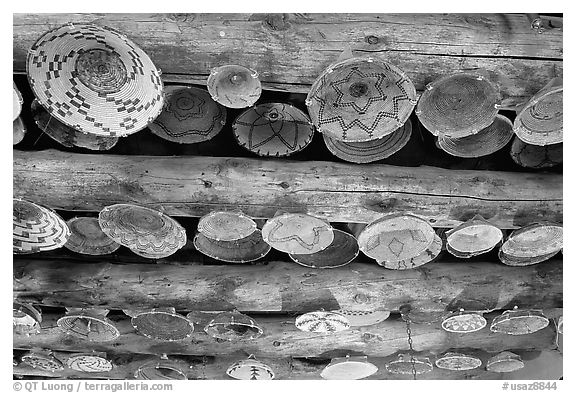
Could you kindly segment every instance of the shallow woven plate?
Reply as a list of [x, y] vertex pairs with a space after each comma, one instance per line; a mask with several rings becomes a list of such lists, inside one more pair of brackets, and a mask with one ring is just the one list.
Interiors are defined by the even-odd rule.
[[13, 145], [15, 145], [21, 142], [24, 138], [27, 131], [27, 130], [21, 118], [19, 117], [13, 121]]
[[299, 109], [287, 103], [263, 103], [246, 110], [236, 118], [232, 126], [234, 136], [239, 145], [251, 152], [261, 156], [287, 157], [303, 150], [312, 140], [314, 133], [314, 128], [307, 115]]
[[377, 262], [379, 265], [389, 269], [398, 270], [404, 270], [416, 268], [430, 262], [434, 261], [441, 253], [443, 244], [442, 240], [438, 235], [434, 235], [434, 239], [429, 247], [425, 251], [418, 255], [414, 257], [404, 260], [392, 262], [390, 261], [383, 261]]
[[394, 65], [372, 58], [350, 58], [331, 65], [317, 78], [307, 96], [306, 102], [312, 121], [319, 131], [334, 139], [349, 142], [362, 142], [381, 138], [395, 131], [405, 123], [416, 105], [416, 91], [414, 85], [405, 73]]
[[446, 245], [447, 251], [456, 256], [462, 258], [467, 258], [482, 254], [490, 251], [495, 247], [502, 242], [504, 234], [502, 230], [487, 221], [481, 217], [477, 216], [462, 224], [446, 232], [447, 245]]
[[420, 97], [416, 111], [417, 116], [426, 129], [436, 136], [441, 135], [456, 138], [462, 138], [475, 134], [491, 125], [497, 114], [500, 97], [494, 86], [482, 76], [465, 73], [458, 73], [442, 77], [427, 85], [426, 89]]
[[159, 360], [146, 363], [139, 367], [135, 372], [134, 379], [143, 380], [188, 380], [187, 376], [183, 368], [185, 366], [179, 362], [172, 361], [165, 359], [161, 359]]
[[70, 230], [63, 219], [56, 213], [49, 209], [28, 201], [17, 199], [13, 199], [13, 252], [17, 254], [26, 254], [57, 249], [63, 246], [70, 236]]
[[131, 321], [132, 326], [141, 334], [149, 338], [166, 341], [178, 341], [190, 337], [194, 330], [193, 323], [185, 317], [176, 313], [174, 309], [156, 309], [154, 310], [139, 312], [132, 316]]
[[40, 370], [53, 372], [60, 371], [64, 369], [63, 363], [52, 355], [50, 351], [42, 350], [33, 350], [26, 354], [21, 357], [22, 362], [34, 368], [40, 369]]
[[563, 143], [553, 144], [542, 146], [533, 145], [525, 143], [516, 136], [511, 146], [510, 155], [517, 164], [524, 167], [540, 169], [541, 168], [548, 168], [558, 165], [563, 162]]
[[403, 148], [409, 142], [412, 132], [412, 126], [409, 118], [404, 125], [395, 131], [379, 139], [362, 142], [350, 142], [342, 141], [330, 138], [326, 133], [323, 136], [325, 144], [329, 151], [336, 156], [346, 161], [360, 164], [372, 162], [388, 158]]
[[365, 378], [374, 374], [378, 371], [378, 367], [367, 361], [367, 356], [356, 356], [352, 357], [348, 356], [343, 358], [335, 358], [331, 360], [330, 364], [323, 369], [320, 374], [323, 379], [332, 380], [357, 380]]
[[122, 34], [108, 27], [88, 24], [67, 24], [46, 33], [35, 42], [29, 50], [27, 58], [27, 72], [29, 81], [36, 98], [52, 115], [65, 124], [79, 131], [105, 136], [119, 137], [134, 133], [144, 128], [156, 118], [162, 109], [163, 103], [163, 85], [158, 71], [148, 56], [133, 42]]
[[75, 217], [66, 222], [71, 231], [70, 237], [64, 246], [70, 250], [81, 254], [92, 255], [104, 255], [112, 253], [121, 246], [105, 234], [100, 227], [98, 219], [91, 217]]
[[204, 331], [213, 338], [230, 341], [245, 340], [255, 339], [261, 336], [263, 332], [262, 328], [257, 324], [255, 320], [247, 316], [236, 311], [220, 313], [205, 326]]
[[390, 316], [390, 312], [385, 310], [358, 311], [352, 310], [345, 310], [341, 309], [333, 311], [335, 313], [344, 316], [348, 321], [351, 327], [360, 326], [369, 326], [377, 324], [385, 320]]
[[311, 254], [325, 249], [332, 244], [334, 237], [334, 232], [330, 224], [318, 218], [306, 214], [296, 213], [284, 213], [268, 220], [264, 225], [262, 229], [262, 237], [270, 246], [280, 251], [297, 254]]
[[503, 312], [503, 314], [495, 318], [492, 322], [490, 328], [492, 332], [509, 334], [510, 335], [520, 335], [529, 334], [545, 328], [549, 325], [549, 319], [539, 310], [517, 310], [516, 308], [513, 310], [508, 310]]
[[520, 356], [511, 352], [504, 351], [491, 358], [487, 361], [486, 370], [494, 372], [512, 372], [520, 369], [524, 367], [524, 364]]
[[207, 84], [208, 91], [213, 100], [228, 108], [243, 108], [251, 106], [259, 99], [262, 91], [261, 85], [257, 72], [245, 67], [238, 65], [225, 65], [213, 69], [208, 77]]
[[227, 113], [225, 107], [213, 101], [210, 95], [206, 90], [189, 86], [172, 85], [164, 87], [165, 101], [163, 111], [148, 127], [155, 135], [172, 142], [189, 144], [203, 142], [211, 139], [218, 134], [226, 123]]
[[239, 361], [234, 363], [226, 369], [226, 374], [234, 379], [245, 380], [273, 380], [275, 375], [272, 369], [267, 365], [257, 360], [251, 355], [248, 359]]
[[388, 372], [395, 374], [405, 374], [403, 375], [412, 374], [414, 372], [418, 375], [430, 372], [433, 370], [433, 366], [428, 358], [424, 358], [414, 357], [414, 362], [411, 361], [410, 355], [406, 354], [399, 354], [397, 360], [392, 361], [388, 362], [385, 366]]
[[337, 268], [348, 264], [356, 258], [359, 252], [358, 244], [355, 237], [343, 231], [333, 229], [334, 238], [331, 244], [323, 250], [310, 254], [289, 254], [289, 257], [295, 262], [303, 266], [314, 268]]
[[99, 223], [102, 231], [116, 242], [127, 247], [145, 257], [152, 258], [162, 258], [173, 254], [185, 245], [187, 240], [185, 230], [178, 222], [166, 215], [156, 210], [140, 206], [128, 204], [116, 204], [104, 208], [99, 214]]
[[457, 312], [452, 312], [443, 319], [441, 327], [446, 331], [454, 333], [470, 333], [478, 331], [482, 329], [487, 325], [487, 321], [481, 314], [461, 311]]
[[483, 362], [479, 358], [465, 354], [449, 352], [444, 355], [440, 358], [435, 361], [435, 363], [438, 368], [456, 371], [462, 371], [475, 369], [481, 366]]
[[319, 311], [315, 312], [311, 312], [303, 314], [296, 318], [295, 322], [295, 326], [299, 329], [306, 332], [323, 333], [335, 333], [346, 330], [350, 328], [350, 324], [346, 317], [340, 314], [334, 312]]
[[25, 335], [36, 334], [40, 333], [42, 317], [40, 311], [31, 305], [27, 304], [13, 303], [13, 333]]
[[111, 362], [104, 357], [96, 354], [87, 353], [85, 354], [74, 354], [70, 355], [66, 362], [67, 366], [71, 369], [76, 371], [93, 373], [98, 372], [108, 372], [112, 370], [113, 366]]
[[242, 213], [233, 211], [213, 211], [200, 218], [197, 229], [203, 235], [210, 239], [220, 241], [231, 241], [243, 239], [254, 233], [257, 228], [256, 222], [248, 216]]
[[422, 254], [430, 247], [436, 236], [434, 230], [427, 221], [415, 216], [406, 214], [391, 214], [376, 220], [366, 226], [358, 236], [358, 243], [361, 251], [369, 257], [374, 259], [378, 262], [388, 262], [390, 263], [404, 261]]
[[537, 145], [545, 145], [561, 143], [563, 140], [563, 87], [561, 78], [556, 78], [551, 81], [542, 89], [520, 110], [515, 119], [514, 124], [514, 131], [519, 138], [526, 143]]
[[32, 103], [31, 108], [32, 114], [36, 124], [44, 133], [57, 142], [66, 147], [81, 147], [86, 149], [99, 151], [108, 150], [115, 146], [119, 138], [98, 135], [77, 131], [51, 116], [35, 99]]
[[256, 229], [251, 235], [243, 239], [232, 241], [219, 241], [210, 239], [200, 233], [196, 234], [193, 241], [195, 248], [203, 254], [211, 258], [222, 261], [232, 263], [245, 263], [257, 260], [267, 255], [271, 248], [262, 238], [260, 230]]
[[98, 313], [91, 311], [75, 311], [69, 313], [57, 320], [57, 325], [66, 333], [79, 338], [94, 342], [106, 342], [114, 340], [120, 336], [120, 332], [108, 318]]
[[13, 121], [17, 119], [19, 116], [21, 112], [23, 104], [23, 98], [19, 90], [14, 82], [13, 83]]
[[532, 257], [533, 261], [539, 260], [544, 256], [548, 256], [559, 252], [563, 246], [563, 226], [553, 223], [535, 223], [513, 231], [508, 237], [501, 247], [500, 252], [505, 255], [505, 260], [513, 260], [518, 257], [521, 260], [529, 261]]
[[547, 254], [541, 254], [536, 256], [530, 257], [517, 257], [504, 253], [501, 248], [498, 253], [498, 256], [501, 262], [507, 265], [512, 266], [527, 266], [532, 265], [546, 261], [550, 259], [555, 256], [558, 252], [557, 251]]
[[510, 141], [514, 135], [512, 128], [512, 122], [506, 117], [501, 115], [497, 115], [492, 124], [473, 135], [461, 138], [453, 138], [441, 135], [438, 138], [437, 145], [447, 153], [457, 157], [470, 158], [476, 158], [492, 154], [505, 147]]

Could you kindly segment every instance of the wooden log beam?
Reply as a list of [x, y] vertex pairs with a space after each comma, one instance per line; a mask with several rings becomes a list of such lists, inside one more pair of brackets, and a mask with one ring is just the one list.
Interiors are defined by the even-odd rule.
[[398, 167], [387, 165], [356, 165], [331, 162], [275, 160], [214, 157], [164, 157], [99, 155], [70, 153], [53, 150], [39, 151], [15, 151], [13, 155], [13, 192], [15, 197], [27, 198], [55, 209], [78, 211], [99, 211], [106, 206], [116, 203], [133, 203], [160, 209], [172, 216], [201, 216], [215, 209], [240, 209], [254, 218], [270, 218], [278, 211], [306, 212], [332, 222], [353, 222], [367, 223], [388, 213], [409, 213], [421, 216], [437, 227], [454, 227], [478, 214], [504, 229], [513, 228], [541, 220], [563, 222], [562, 175], [543, 173], [517, 173], [489, 171], [452, 170], [430, 167]]
[[[436, 77], [452, 72], [484, 70], [497, 85], [505, 102], [511, 105], [523, 102], [542, 87], [553, 77], [562, 75], [563, 37], [562, 29], [552, 29], [539, 34], [531, 28], [531, 22], [525, 14], [71, 14], [13, 14], [13, 69], [18, 72], [24, 71], [27, 50], [46, 31], [67, 23], [87, 22], [113, 27], [125, 33], [146, 51], [158, 67], [162, 69], [166, 81], [182, 81], [204, 84], [211, 68], [230, 63], [247, 65], [259, 71], [264, 88], [285, 91], [306, 93], [316, 77], [349, 46], [358, 55], [369, 55], [382, 58], [404, 69], [420, 91]], [[548, 18], [553, 26], [562, 26], [562, 18]]]
[[292, 262], [272, 261], [267, 264], [243, 265], [177, 265], [89, 263], [91, 264], [31, 258], [14, 260], [14, 295], [22, 301], [49, 306], [68, 307], [98, 307], [111, 309], [173, 307], [180, 311], [197, 310], [216, 311], [236, 309], [247, 312], [291, 312], [298, 313], [322, 309], [331, 310], [337, 309], [364, 310], [382, 309], [394, 311], [408, 302], [416, 312], [432, 313], [461, 308], [490, 310], [509, 309], [514, 306], [545, 309], [562, 307], [562, 259], [555, 259], [527, 267], [514, 267], [492, 262], [433, 262], [412, 270], [399, 271], [385, 269], [373, 263], [354, 262], [338, 269], [331, 269], [330, 274], [304, 267]]
[[[341, 355], [347, 351], [378, 357], [384, 357], [409, 349], [406, 333], [406, 325], [401, 319], [387, 320], [376, 325], [364, 327], [356, 327], [334, 334], [322, 334], [303, 332], [297, 329], [294, 324], [295, 317], [273, 317], [265, 316], [257, 317], [256, 322], [263, 328], [263, 334], [257, 340], [229, 341], [215, 340], [203, 331], [204, 323], [195, 324], [195, 330], [189, 338], [178, 342], [167, 342], [150, 339], [136, 332], [126, 316], [111, 316], [120, 332], [121, 336], [112, 342], [102, 343], [89, 342], [66, 334], [55, 324], [60, 315], [48, 314], [43, 317], [41, 333], [29, 336], [13, 335], [13, 345], [14, 349], [27, 349], [38, 347], [64, 351], [101, 351], [106, 352], [155, 354], [164, 353], [177, 355], [216, 356], [243, 353], [266, 357], [309, 357], [330, 358]], [[513, 336], [492, 333], [487, 327], [477, 332], [466, 334], [455, 334], [444, 331], [439, 322], [431, 324], [412, 324], [411, 328], [414, 350], [437, 354], [442, 353], [451, 348], [469, 348], [492, 352], [515, 349], [534, 350], [555, 349], [555, 330], [552, 324], [546, 328], [528, 335]], [[492, 313], [487, 316], [488, 323], [500, 313]]]
[[[483, 366], [474, 370], [458, 371], [445, 370], [434, 367], [433, 371], [425, 375], [421, 375], [419, 379], [433, 380], [449, 380], [463, 379], [467, 380], [504, 379], [508, 380], [521, 379], [541, 380], [548, 379], [558, 379], [562, 374], [562, 357], [560, 353], [554, 350], [532, 351], [514, 349], [515, 353], [519, 354], [524, 360], [527, 368], [533, 369], [528, 378], [520, 378], [524, 375], [518, 372], [504, 374], [487, 372]], [[21, 376], [40, 376], [45, 378], [86, 379], [133, 379], [134, 373], [140, 366], [159, 359], [155, 356], [138, 354], [109, 354], [107, 358], [114, 364], [113, 368], [110, 372], [102, 373], [83, 373], [68, 368], [53, 373], [36, 369], [22, 363], [13, 368], [13, 374]], [[258, 359], [272, 368], [275, 374], [275, 379], [284, 380], [310, 380], [321, 379], [320, 372], [329, 363], [329, 359], [284, 358], [270, 357], [258, 357]], [[173, 356], [169, 358], [182, 363], [182, 369], [189, 379], [225, 380], [230, 379], [225, 373], [226, 369], [233, 363], [246, 357], [245, 355], [209, 357]], [[395, 356], [385, 357], [369, 357], [369, 361], [378, 367], [378, 372], [365, 379], [374, 380], [410, 380], [411, 376], [392, 374], [385, 369], [386, 362], [393, 360]], [[493, 355], [484, 351], [467, 349], [465, 353], [479, 357], [485, 365], [487, 359]], [[53, 355], [64, 363], [73, 352], [61, 352], [55, 351]], [[422, 353], [419, 356], [428, 356], [432, 362], [437, 358], [433, 355]], [[531, 364], [540, 365], [540, 367], [535, 367]]]

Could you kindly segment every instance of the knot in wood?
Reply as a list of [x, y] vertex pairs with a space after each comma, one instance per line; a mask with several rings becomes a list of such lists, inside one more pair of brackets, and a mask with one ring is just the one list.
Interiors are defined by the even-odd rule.
[[367, 303], [369, 300], [368, 296], [362, 293], [359, 293], [354, 296], [354, 301], [357, 303]]
[[379, 38], [373, 35], [370, 35], [365, 37], [365, 42], [366, 42], [372, 45], [378, 44], [379, 40]]

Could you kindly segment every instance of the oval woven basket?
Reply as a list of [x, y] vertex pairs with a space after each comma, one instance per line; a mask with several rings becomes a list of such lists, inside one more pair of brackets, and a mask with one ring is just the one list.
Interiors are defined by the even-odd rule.
[[517, 164], [523, 167], [534, 168], [536, 169], [553, 167], [562, 163], [563, 161], [563, 143], [553, 144], [542, 146], [527, 144], [517, 137], [515, 137], [510, 150], [510, 155]]
[[221, 261], [231, 263], [246, 263], [255, 261], [266, 256], [272, 247], [263, 240], [260, 229], [256, 229], [254, 232], [245, 238], [232, 241], [220, 241], [208, 238], [201, 233], [197, 233], [193, 241], [195, 248], [203, 254], [211, 258]]
[[119, 249], [121, 245], [106, 235], [101, 229], [97, 218], [89, 217], [75, 217], [66, 222], [72, 234], [64, 246], [70, 250], [81, 254], [92, 255], [105, 255], [110, 254]]
[[499, 253], [501, 261], [507, 264], [518, 266], [523, 266], [538, 263], [548, 259], [560, 251], [563, 247], [563, 228], [561, 224], [541, 222], [543, 223], [534, 223], [516, 230], [511, 233], [501, 247]]
[[343, 231], [333, 229], [334, 234], [334, 238], [331, 244], [323, 250], [310, 254], [289, 254], [289, 257], [295, 262], [306, 267], [323, 269], [340, 267], [350, 263], [359, 255], [359, 249], [357, 241], [355, 237]]
[[197, 228], [200, 233], [210, 239], [218, 241], [232, 241], [244, 239], [254, 233], [257, 228], [256, 222], [248, 216], [240, 212], [232, 211], [213, 211], [200, 218]]
[[207, 85], [208, 91], [213, 100], [226, 107], [233, 108], [245, 108], [253, 105], [260, 97], [262, 90], [260, 81], [257, 72], [243, 66], [231, 64], [221, 66], [213, 69], [210, 74], [207, 80]]
[[271, 247], [283, 252], [297, 254], [312, 254], [325, 249], [331, 245], [334, 239], [334, 231], [330, 224], [318, 218], [306, 214], [296, 213], [284, 213], [267, 220], [262, 229], [262, 237]]

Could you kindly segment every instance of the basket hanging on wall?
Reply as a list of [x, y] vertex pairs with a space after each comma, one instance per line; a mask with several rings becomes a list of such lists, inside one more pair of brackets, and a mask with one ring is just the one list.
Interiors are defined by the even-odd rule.
[[233, 64], [213, 68], [207, 80], [207, 85], [208, 91], [213, 100], [226, 107], [233, 108], [244, 108], [252, 106], [260, 97], [262, 90], [260, 81], [257, 72], [246, 67]]

